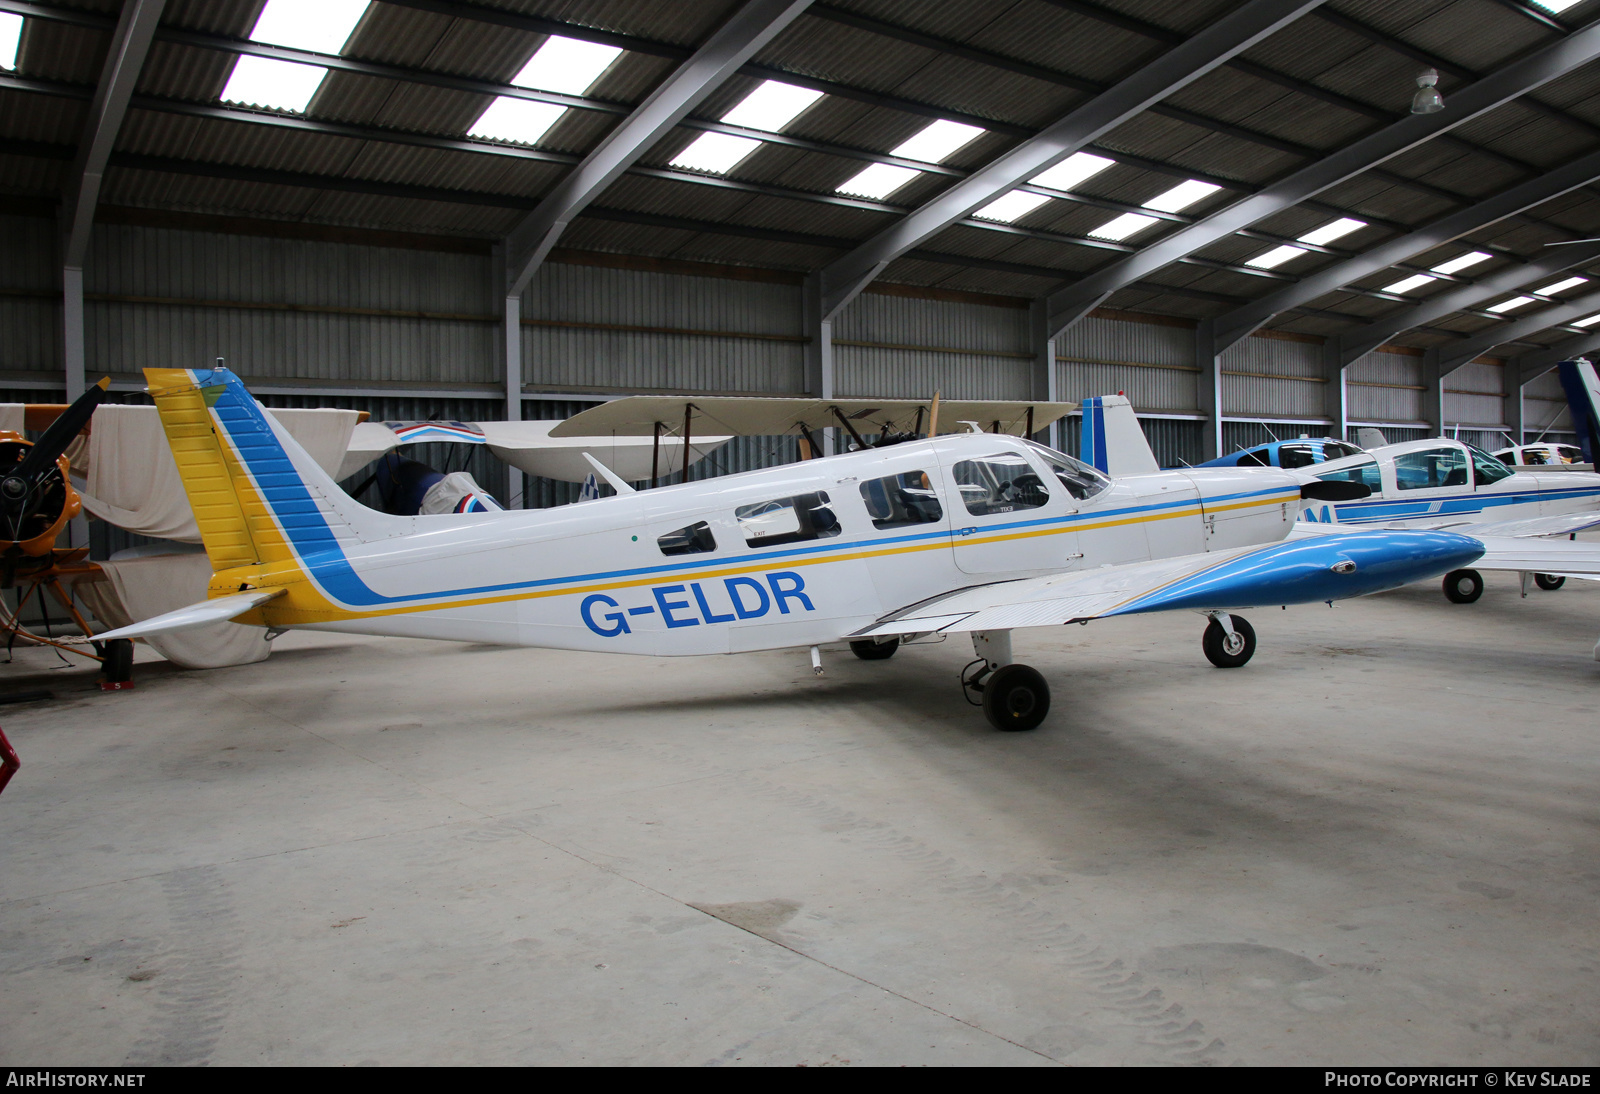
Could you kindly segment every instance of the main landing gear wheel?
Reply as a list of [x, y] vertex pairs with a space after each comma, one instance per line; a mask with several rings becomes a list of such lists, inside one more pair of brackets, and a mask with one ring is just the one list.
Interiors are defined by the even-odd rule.
[[1470, 569], [1459, 569], [1446, 574], [1443, 580], [1443, 593], [1450, 602], [1460, 604], [1473, 603], [1481, 597], [1484, 586], [1483, 580], [1477, 571]]
[[1566, 581], [1566, 577], [1544, 574], [1534, 574], [1534, 581], [1537, 587], [1545, 591], [1554, 591], [1563, 587]]
[[850, 650], [860, 659], [869, 661], [876, 660], [884, 660], [893, 656], [899, 646], [899, 638], [892, 638], [882, 642], [871, 640], [850, 641]]
[[996, 670], [982, 681], [983, 698], [982, 704], [986, 717], [995, 728], [1005, 731], [1031, 730], [1039, 726], [1048, 713], [1050, 702], [1048, 685], [1041, 674], [1029, 666], [1009, 663]]
[[1228, 634], [1218, 620], [1212, 619], [1204, 632], [1202, 640], [1203, 651], [1212, 664], [1220, 668], [1234, 668], [1243, 666], [1251, 659], [1256, 648], [1256, 637], [1252, 626], [1244, 619], [1236, 615], [1230, 617], [1233, 634]]

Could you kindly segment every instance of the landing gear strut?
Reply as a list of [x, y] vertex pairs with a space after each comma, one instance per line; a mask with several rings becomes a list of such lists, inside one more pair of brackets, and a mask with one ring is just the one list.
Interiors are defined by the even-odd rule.
[[1251, 659], [1256, 649], [1256, 637], [1252, 626], [1241, 617], [1222, 612], [1215, 612], [1210, 614], [1210, 621], [1203, 634], [1202, 647], [1206, 656], [1215, 667], [1224, 668], [1241, 667]]
[[[1040, 725], [1049, 711], [1050, 697], [1048, 685], [1041, 674], [1031, 667], [1011, 662], [1010, 631], [973, 632], [972, 639], [978, 658], [962, 671], [961, 680], [964, 692], [975, 705], [981, 705], [992, 726], [1003, 731], [1031, 730]], [[980, 693], [981, 700], [975, 701], [969, 697], [972, 692]]]

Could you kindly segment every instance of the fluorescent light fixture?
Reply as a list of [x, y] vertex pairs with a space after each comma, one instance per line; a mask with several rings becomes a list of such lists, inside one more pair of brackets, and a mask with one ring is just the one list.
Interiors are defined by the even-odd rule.
[[822, 96], [822, 92], [767, 79], [721, 118], [726, 123], [769, 132], [779, 132]]
[[890, 154], [898, 157], [932, 163], [939, 163], [984, 132], [983, 128], [941, 119], [935, 121], [893, 149]]
[[1533, 290], [1536, 295], [1551, 296], [1581, 284], [1587, 283], [1588, 279], [1580, 276], [1573, 276]]
[[1579, 327], [1588, 327], [1600, 322], [1600, 313], [1596, 314], [1574, 322], [1571, 325]]
[[1064, 191], [1068, 191], [1094, 175], [1113, 165], [1117, 161], [1090, 153], [1078, 152], [1029, 180], [1034, 184]]
[[515, 143], [535, 144], [567, 110], [563, 106], [498, 96], [483, 113], [469, 131], [470, 136]]
[[225, 101], [245, 105], [303, 113], [328, 71], [322, 67], [241, 54], [220, 97]]
[[1492, 306], [1487, 309], [1490, 313], [1501, 314], [1516, 309], [1534, 301], [1533, 297], [1524, 295], [1511, 298]]
[[622, 51], [617, 47], [551, 35], [510, 82], [514, 86], [577, 95], [585, 94]]
[[17, 67], [17, 56], [24, 17], [13, 13], [0, 13], [0, 68], [14, 71]]
[[1338, 218], [1299, 237], [1297, 241], [1318, 246], [1323, 246], [1356, 230], [1366, 226], [1366, 222], [1351, 218]]
[[330, 54], [340, 53], [369, 4], [367, 0], [269, 0], [248, 37], [253, 41]]
[[881, 199], [922, 173], [913, 169], [876, 162], [836, 188], [838, 192], [874, 199]]
[[1534, 5], [1553, 14], [1557, 14], [1577, 5], [1582, 0], [1531, 0]]
[[1013, 190], [974, 212], [972, 216], [981, 219], [1010, 223], [1050, 200], [1047, 196], [1018, 190]]
[[1457, 257], [1430, 268], [1432, 272], [1444, 274], [1453, 274], [1489, 259], [1493, 256], [1488, 253], [1473, 251]]
[[1381, 291], [1396, 294], [1405, 293], [1411, 290], [1432, 282], [1438, 279], [1426, 274], [1416, 274], [1383, 287]]
[[1125, 213], [1088, 233], [1091, 237], [1114, 241], [1120, 241], [1158, 222], [1158, 218], [1132, 213]]
[[1308, 253], [1305, 249], [1289, 245], [1283, 245], [1246, 261], [1245, 265], [1256, 268], [1265, 269], [1272, 269], [1298, 256]]
[[1180, 212], [1221, 189], [1220, 186], [1195, 180], [1187, 180], [1143, 203], [1143, 207], [1165, 212], [1174, 213]]
[[719, 174], [726, 172], [760, 146], [762, 142], [755, 139], [719, 133], [708, 132], [700, 135], [671, 161], [671, 166]]

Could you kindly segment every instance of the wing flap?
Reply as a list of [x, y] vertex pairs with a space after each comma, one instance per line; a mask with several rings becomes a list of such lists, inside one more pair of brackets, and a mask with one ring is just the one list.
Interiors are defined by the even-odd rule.
[[1485, 544], [1485, 554], [1473, 565], [1480, 569], [1499, 571], [1530, 572], [1583, 577], [1600, 576], [1600, 543], [1557, 541], [1498, 536], [1477, 536]]
[[203, 601], [114, 630], [93, 636], [96, 641], [142, 637], [174, 632], [231, 620], [241, 614], [286, 592], [285, 588], [272, 588], [245, 592]]

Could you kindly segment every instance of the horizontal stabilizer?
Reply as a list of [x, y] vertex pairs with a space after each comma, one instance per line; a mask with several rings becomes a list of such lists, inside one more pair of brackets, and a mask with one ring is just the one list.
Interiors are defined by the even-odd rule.
[[239, 593], [203, 601], [114, 630], [93, 636], [96, 641], [144, 637], [200, 627], [230, 620], [243, 613], [284, 593], [285, 588], [270, 588]]
[[1108, 567], [973, 587], [928, 600], [891, 614], [850, 636], [854, 638], [928, 632], [984, 631], [1055, 625], [1119, 615], [1182, 609], [1206, 611], [1339, 600], [1387, 590], [1466, 566], [1482, 554], [1484, 546], [1476, 539], [1445, 532], [1377, 532], [1365, 531]]

